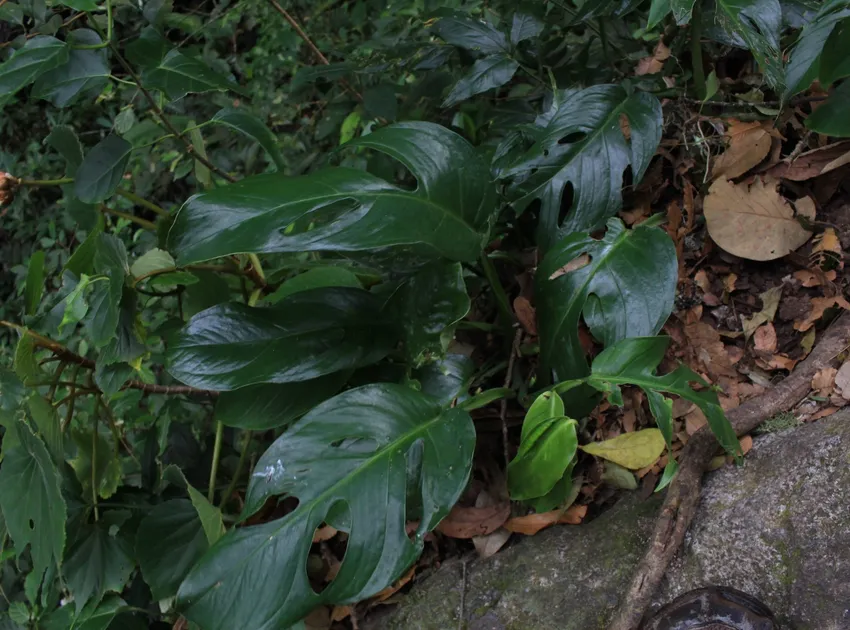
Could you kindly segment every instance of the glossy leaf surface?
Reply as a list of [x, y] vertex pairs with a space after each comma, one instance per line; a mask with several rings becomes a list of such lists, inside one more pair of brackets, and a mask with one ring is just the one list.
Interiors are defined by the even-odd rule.
[[88, 152], [76, 173], [74, 192], [79, 199], [87, 203], [95, 203], [103, 201], [114, 192], [121, 180], [132, 150], [132, 145], [117, 135], [110, 134]]
[[503, 54], [496, 54], [477, 60], [472, 67], [453, 87], [443, 103], [443, 107], [450, 107], [479, 93], [504, 85], [509, 82], [519, 67], [519, 63], [511, 58]]
[[507, 36], [490, 24], [462, 13], [458, 12], [453, 15], [440, 19], [435, 26], [436, 33], [448, 43], [482, 54], [493, 54], [508, 51]]
[[239, 86], [212, 70], [203, 62], [174, 49], [168, 52], [156, 66], [146, 70], [143, 75], [143, 83], [148, 87], [161, 90], [171, 99], [181, 98], [189, 93], [201, 93], [211, 91], [232, 90], [239, 93], [245, 93]]
[[[404, 190], [366, 172], [340, 167], [293, 178], [273, 174], [250, 177], [237, 183], [193, 196], [181, 209], [170, 232], [169, 243], [181, 265], [241, 252], [362, 251], [400, 246], [460, 261], [473, 261], [481, 251], [495, 207], [495, 189], [490, 181], [488, 164], [462, 137], [438, 125], [429, 123], [404, 123], [386, 127], [348, 144], [374, 149], [401, 161], [419, 181], [415, 191]], [[297, 226], [308, 221], [314, 225], [309, 231]]]
[[[524, 151], [512, 151], [499, 176], [508, 180], [510, 194], [519, 212], [537, 198], [541, 203], [538, 244], [545, 252], [563, 236], [579, 231], [600, 229], [622, 206], [621, 191], [624, 171], [631, 165], [634, 183], [640, 181], [660, 141], [662, 128], [662, 113], [660, 104], [654, 96], [639, 92], [628, 94], [622, 87], [615, 85], [600, 85], [591, 88], [559, 92], [551, 109], [536, 119], [535, 124], [527, 130], [533, 141], [532, 146]], [[569, 183], [573, 189], [573, 202], [564, 221], [559, 221], [564, 190]], [[624, 135], [620, 117], [625, 117], [629, 124], [629, 140]]]
[[178, 380], [195, 387], [225, 391], [259, 383], [282, 383], [304, 381], [342, 370], [371, 364], [389, 353], [395, 339], [392, 328], [381, 313], [379, 300], [363, 290], [334, 287], [296, 293], [270, 308], [258, 308], [232, 303], [212, 307], [194, 316], [173, 342], [168, 351], [169, 371]]
[[[443, 410], [436, 400], [400, 385], [369, 385], [346, 392], [320, 405], [290, 428], [259, 460], [246, 496], [245, 516], [257, 510], [271, 495], [291, 495], [300, 499], [297, 509], [280, 520], [231, 530], [201, 559], [180, 587], [177, 601], [188, 618], [207, 630], [223, 630], [235, 627], [287, 628], [319, 604], [359, 601], [392, 583], [417, 557], [423, 546], [423, 537], [448, 513], [468, 481], [475, 438], [474, 427], [468, 413], [458, 409]], [[346, 555], [335, 580], [318, 595], [312, 590], [304, 567], [314, 529], [326, 520], [332, 520], [349, 533]], [[421, 499], [421, 513], [406, 513], [405, 501], [409, 482]], [[421, 521], [411, 540], [404, 530], [407, 519]], [[235, 593], [250, 593], [250, 597], [234, 597]]]
[[42, 74], [66, 62], [68, 58], [68, 48], [67, 44], [51, 36], [39, 35], [31, 39], [9, 59], [0, 65], [0, 107], [6, 104], [16, 92], [34, 81]]

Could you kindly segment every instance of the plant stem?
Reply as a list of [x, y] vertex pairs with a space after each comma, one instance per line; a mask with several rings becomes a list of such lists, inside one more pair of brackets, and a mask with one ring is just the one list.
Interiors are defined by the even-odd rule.
[[702, 18], [700, 1], [694, 4], [691, 22], [691, 41], [692, 67], [695, 90], [698, 98], [702, 100], [706, 97], [705, 72], [703, 65], [701, 42]]
[[[109, 46], [112, 39], [113, 25], [112, 7], [110, 0], [106, 0], [107, 22], [107, 32], [104, 40], [100, 44], [82, 45], [76, 45], [72, 46], [72, 49], [81, 50], [93, 50], [105, 48]], [[86, 14], [87, 18], [91, 17], [87, 13]]]
[[97, 460], [97, 436], [98, 416], [95, 412], [94, 417], [94, 423], [92, 431], [91, 481], [92, 489], [92, 497], [94, 512], [94, 518], [96, 523], [99, 519], [98, 506], [98, 496], [96, 484], [96, 474], [97, 468], [96, 464]]
[[153, 222], [119, 210], [110, 208], [104, 204], [100, 204], [99, 208], [102, 213], [109, 214], [123, 218], [132, 222], [149, 231], [156, 231], [156, 226]]
[[62, 375], [67, 364], [64, 360], [60, 360], [60, 362], [55, 371], [54, 378], [49, 390], [47, 398], [52, 405], [55, 395], [55, 393]]
[[26, 180], [22, 179], [18, 180], [18, 184], [22, 186], [34, 187], [59, 186], [75, 182], [73, 178], [58, 178], [60, 179], [34, 180]]
[[130, 191], [122, 189], [117, 189], [115, 193], [136, 204], [154, 212], [155, 213], [162, 216], [167, 216], [170, 214], [165, 209], [154, 203], [137, 195]]
[[510, 328], [515, 320], [513, 312], [507, 295], [504, 290], [499, 279], [498, 274], [492, 261], [485, 252], [480, 257], [481, 266], [494, 294], [499, 311], [502, 323], [506, 328]]
[[265, 275], [260, 261], [256, 254], [250, 253], [248, 257], [259, 279], [265, 282]]
[[220, 505], [223, 509], [227, 502], [234, 491], [242, 472], [252, 436], [252, 432], [248, 429], [245, 434], [243, 449], [241, 451], [237, 466], [236, 471], [230, 483], [222, 496]]
[[207, 497], [210, 503], [213, 504], [215, 495], [215, 488], [218, 466], [220, 457], [223, 438], [223, 431], [224, 425], [219, 421], [217, 420], [213, 455], [210, 472], [208, 493]]

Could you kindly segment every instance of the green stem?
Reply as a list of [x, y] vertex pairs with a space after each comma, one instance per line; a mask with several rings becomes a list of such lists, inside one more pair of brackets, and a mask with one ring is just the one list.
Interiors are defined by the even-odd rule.
[[[115, 76], [110, 74], [108, 78], [116, 82], [137, 88], [138, 86], [134, 83], [132, 81], [128, 81]], [[146, 147], [137, 147], [140, 149]], [[144, 146], [149, 146], [148, 144]]]
[[110, 45], [112, 39], [113, 25], [112, 8], [110, 0], [106, 0], [107, 22], [107, 31], [105, 39], [100, 44], [82, 45], [77, 45], [71, 46], [72, 49], [81, 50], [94, 50], [106, 48]]
[[23, 186], [34, 187], [59, 186], [75, 182], [73, 178], [58, 178], [60, 179], [44, 180], [25, 180], [21, 179], [18, 183]]
[[141, 197], [130, 191], [122, 189], [117, 189], [116, 194], [138, 205], [150, 210], [159, 215], [163, 216], [167, 216], [170, 214], [165, 209], [150, 201]]
[[249, 253], [248, 257], [258, 276], [262, 281], [265, 281], [265, 275], [261, 264], [259, 259], [255, 253]]
[[95, 463], [97, 462], [97, 439], [98, 433], [97, 429], [98, 421], [98, 417], [96, 413], [94, 415], [94, 423], [92, 431], [92, 455], [91, 474], [92, 496], [95, 523], [99, 520], [98, 503], [98, 497], [96, 481], [96, 475], [97, 467]]
[[702, 19], [700, 2], [696, 2], [694, 5], [691, 23], [691, 43], [692, 67], [695, 89], [697, 97], [701, 100], [706, 98], [705, 74], [703, 63], [701, 44]]
[[236, 471], [230, 483], [222, 496], [220, 505], [223, 509], [234, 491], [242, 472], [252, 436], [252, 432], [249, 430], [245, 432], [244, 444], [238, 462]]
[[481, 266], [494, 294], [502, 322], [505, 327], [509, 327], [513, 325], [515, 318], [507, 295], [504, 290], [499, 279], [498, 274], [492, 261], [485, 252], [480, 257]]
[[216, 422], [216, 429], [214, 447], [209, 479], [209, 485], [207, 498], [211, 504], [214, 502], [215, 492], [215, 487], [217, 475], [217, 470], [219, 463], [223, 438], [223, 433], [224, 425], [220, 422]]
[[149, 231], [156, 231], [156, 225], [152, 222], [134, 215], [110, 208], [104, 204], [100, 204], [100, 210], [101, 212], [120, 217], [130, 221]]

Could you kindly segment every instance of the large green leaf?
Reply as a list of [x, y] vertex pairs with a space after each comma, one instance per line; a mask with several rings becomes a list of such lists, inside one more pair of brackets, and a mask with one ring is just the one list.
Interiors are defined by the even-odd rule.
[[[837, 25], [846, 18], [850, 18], [850, 2], [846, 0], [835, 0], [824, 3], [813, 20], [804, 26], [791, 52], [786, 72], [784, 98], [788, 98], [805, 89], [819, 76], [819, 63], [822, 52], [827, 41]], [[847, 51], [836, 51], [840, 56], [842, 52], [846, 58]]]
[[[606, 349], [594, 359], [589, 383], [594, 387], [609, 394], [609, 399], [616, 404], [623, 404], [618, 387], [625, 384], [638, 386], [647, 392], [674, 394], [697, 405], [705, 415], [709, 425], [722, 447], [732, 454], [740, 454], [740, 446], [734, 431], [719, 403], [716, 393], [710, 389], [696, 391], [690, 386], [691, 382], [707, 388], [705, 381], [697, 374], [685, 366], [680, 366], [674, 371], [664, 375], [656, 375], [655, 371], [662, 360], [670, 341], [670, 337], [641, 337], [626, 339]], [[659, 407], [653, 405], [653, 411], [659, 411]], [[667, 427], [662, 426], [662, 435]]]
[[110, 134], [89, 151], [76, 173], [74, 193], [79, 199], [87, 203], [97, 203], [103, 201], [114, 192], [121, 180], [132, 150], [132, 145], [117, 135]]
[[824, 46], [819, 65], [819, 80], [822, 85], [829, 86], [850, 75], [850, 19], [840, 22], [832, 32]]
[[[537, 198], [541, 201], [538, 246], [545, 251], [562, 237], [578, 231], [598, 229], [622, 207], [623, 172], [630, 166], [635, 184], [640, 181], [660, 141], [662, 129], [662, 112], [660, 103], [654, 96], [640, 92], [629, 94], [618, 85], [599, 85], [587, 89], [559, 92], [549, 112], [540, 116], [528, 131], [534, 142], [532, 146], [513, 159], [501, 172], [501, 177], [509, 179], [509, 191], [519, 212]], [[574, 191], [572, 205], [563, 223], [559, 222], [564, 190], [569, 183]], [[626, 140], [621, 125], [621, 116], [629, 120], [630, 138]]]
[[31, 39], [7, 61], [0, 65], [0, 107], [6, 104], [16, 92], [34, 81], [42, 74], [64, 63], [68, 58], [68, 45], [54, 37], [43, 35], [39, 35]]
[[439, 360], [429, 363], [414, 371], [413, 376], [420, 384], [420, 391], [437, 399], [445, 406], [450, 406], [455, 399], [460, 402], [467, 398], [467, 394], [475, 372], [475, 363], [465, 355], [449, 354]]
[[585, 233], [577, 233], [562, 240], [548, 253], [538, 268], [535, 282], [538, 322], [541, 345], [541, 367], [544, 374], [551, 370], [557, 382], [582, 377], [588, 373], [588, 366], [578, 335], [579, 317], [583, 316], [593, 336], [607, 347], [627, 337], [652, 335], [659, 331], [672, 310], [678, 275], [678, 265], [674, 245], [668, 236], [659, 228], [639, 226], [628, 231], [618, 218], [609, 220], [607, 232], [600, 241]]
[[58, 125], [53, 127], [43, 142], [59, 152], [65, 160], [67, 165], [66, 173], [71, 176], [75, 175], [77, 169], [83, 160], [83, 153], [82, 148], [74, 130], [70, 126], [64, 125]]
[[123, 537], [120, 531], [113, 534], [109, 533], [118, 527], [97, 523], [86, 526], [66, 555], [63, 565], [63, 574], [72, 594], [78, 612], [93, 598], [98, 602], [106, 592], [121, 593], [135, 566], [131, 545]]
[[509, 48], [506, 34], [487, 23], [459, 12], [456, 12], [450, 16], [441, 18], [434, 27], [438, 35], [448, 43], [482, 54], [491, 54], [507, 52]]
[[821, 134], [839, 137], [850, 137], [850, 118], [847, 114], [847, 104], [850, 97], [850, 82], [846, 81], [836, 88], [827, 101], [820, 105], [806, 120], [806, 126]]
[[204, 62], [184, 54], [175, 49], [168, 52], [155, 67], [145, 70], [142, 78], [145, 86], [163, 91], [171, 99], [178, 99], [189, 93], [198, 93], [214, 91], [232, 90], [239, 93], [245, 93], [242, 88], [209, 68]]
[[172, 343], [168, 352], [169, 372], [180, 381], [201, 388], [228, 390], [260, 383], [282, 383], [304, 381], [337, 371], [370, 364], [384, 357], [390, 350], [396, 338], [392, 328], [380, 311], [380, 301], [366, 291], [343, 287], [330, 287], [295, 293], [271, 308], [255, 308], [233, 303], [213, 307], [195, 315]]
[[529, 39], [538, 35], [543, 29], [544, 25], [542, 21], [535, 16], [527, 13], [518, 12], [513, 15], [510, 36], [511, 44], [515, 46], [522, 41]]
[[733, 43], [737, 43], [748, 49], [758, 62], [766, 80], [773, 89], [781, 90], [784, 85], [784, 69], [780, 41], [780, 35], [782, 27], [782, 7], [779, 0], [717, 0], [714, 17], [717, 27], [730, 35]]
[[345, 168], [326, 169], [307, 176], [292, 178], [274, 174], [256, 176], [194, 196], [180, 209], [169, 235], [169, 244], [181, 265], [239, 252], [363, 251], [398, 246], [459, 261], [474, 261], [483, 247], [495, 209], [495, 188], [490, 180], [488, 165], [474, 148], [460, 136], [436, 124], [419, 122], [395, 124], [348, 143], [352, 146], [366, 147], [386, 153], [403, 163], [419, 181], [415, 191], [404, 190], [366, 172]]
[[263, 430], [287, 426], [295, 420], [317, 405], [340, 391], [347, 380], [348, 372], [336, 372], [310, 380], [293, 383], [273, 383], [248, 386], [232, 391], [223, 392], [216, 403], [216, 419], [225, 425], [244, 429]]
[[[65, 524], [67, 509], [60, 488], [60, 477], [47, 449], [40, 439], [21, 421], [7, 426], [3, 441], [3, 459], [0, 468], [0, 504], [9, 534], [19, 554], [29, 545], [32, 562], [33, 572], [40, 576], [51, 566], [57, 566], [62, 559], [65, 542]], [[12, 448], [6, 448], [6, 441], [15, 442]]]
[[[299, 498], [297, 509], [278, 521], [231, 530], [199, 561], [179, 589], [178, 603], [187, 618], [207, 630], [285, 628], [299, 620], [317, 605], [358, 601], [393, 583], [422, 551], [424, 535], [447, 514], [464, 489], [470, 472], [475, 439], [474, 425], [463, 409], [443, 409], [436, 399], [398, 385], [384, 384], [356, 388], [328, 400], [296, 423], [275, 442], [257, 463], [246, 497], [245, 516], [258, 509], [270, 496], [287, 495]], [[305, 568], [313, 531], [327, 520], [349, 533], [346, 553], [336, 579], [319, 594], [312, 590]], [[406, 500], [409, 480], [421, 501], [421, 510], [413, 510]], [[404, 529], [407, 520], [419, 520], [419, 526], [411, 538]]]
[[496, 54], [477, 60], [467, 74], [457, 81], [443, 103], [443, 107], [449, 107], [482, 92], [504, 85], [509, 82], [519, 67], [518, 62], [504, 54]]
[[261, 119], [243, 110], [231, 108], [226, 108], [217, 112], [210, 121], [214, 123], [225, 125], [240, 132], [260, 144], [272, 160], [279, 171], [283, 171], [286, 167], [286, 162], [279, 149], [276, 138]]
[[28, 315], [34, 315], [41, 300], [44, 287], [44, 270], [45, 252], [42, 250], [37, 250], [32, 255], [28, 265], [24, 295], [25, 299], [25, 310]]
[[442, 356], [453, 336], [455, 326], [469, 311], [470, 301], [466, 291], [461, 263], [434, 262], [425, 266], [404, 282], [391, 299], [390, 308], [403, 329], [405, 346], [405, 354], [409, 362], [416, 366], [431, 358]]
[[690, 21], [693, 10], [695, 4], [695, 0], [652, 0], [648, 20], [647, 28], [651, 29], [663, 19], [672, 11], [675, 20], [677, 24], [682, 25], [686, 24]]
[[362, 288], [362, 284], [353, 272], [346, 268], [333, 266], [324, 266], [310, 269], [285, 281], [272, 294], [265, 298], [265, 303], [276, 304], [288, 296], [298, 292], [317, 288], [338, 286]]
[[110, 73], [105, 49], [87, 50], [73, 48], [79, 45], [94, 45], [103, 43], [100, 37], [95, 31], [87, 29], [77, 29], [69, 33], [67, 41], [71, 46], [67, 62], [40, 76], [35, 83], [33, 89], [33, 96], [47, 100], [57, 107], [65, 107], [78, 98], [97, 93], [107, 84]]
[[126, 250], [123, 242], [116, 235], [100, 234], [97, 238], [93, 264], [96, 270], [102, 277], [91, 284], [91, 292], [88, 297], [88, 310], [84, 320], [91, 340], [97, 347], [101, 347], [113, 341], [119, 323], [121, 312], [121, 304], [125, 279], [129, 271]]
[[136, 535], [135, 548], [143, 576], [155, 600], [161, 600], [175, 595], [180, 584], [192, 567], [209, 547], [198, 513], [188, 499], [174, 499], [165, 502], [152, 509], [141, 522]]

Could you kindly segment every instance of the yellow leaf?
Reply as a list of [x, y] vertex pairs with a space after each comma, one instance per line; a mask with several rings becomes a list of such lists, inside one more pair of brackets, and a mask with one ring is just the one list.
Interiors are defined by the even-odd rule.
[[660, 430], [653, 428], [624, 434], [611, 439], [582, 446], [580, 448], [590, 454], [613, 462], [631, 470], [637, 470], [653, 464], [661, 455], [665, 447], [665, 441]]

